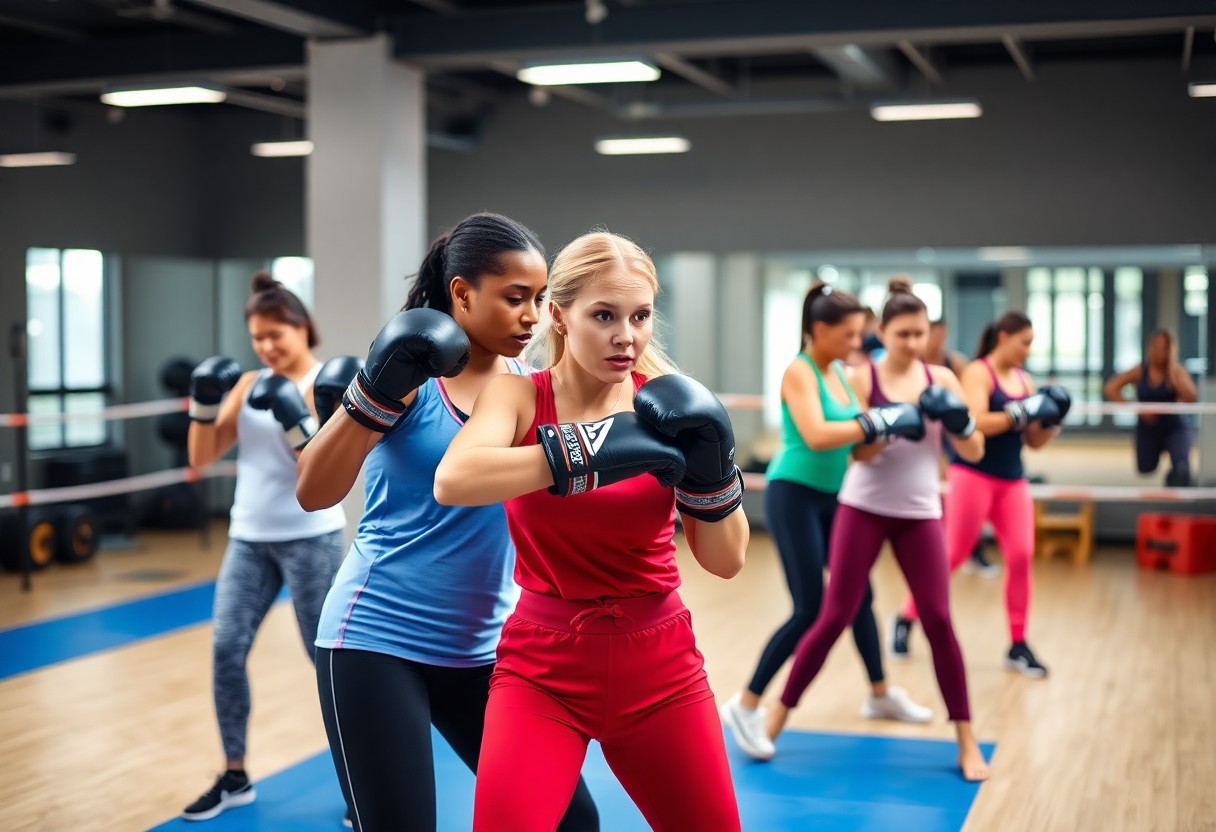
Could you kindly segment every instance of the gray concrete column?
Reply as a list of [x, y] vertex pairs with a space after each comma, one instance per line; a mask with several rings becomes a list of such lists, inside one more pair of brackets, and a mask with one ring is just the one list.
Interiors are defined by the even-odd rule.
[[[315, 147], [307, 168], [307, 246], [315, 267], [314, 290], [315, 312], [323, 341], [318, 352], [323, 357], [346, 353], [362, 357], [380, 327], [404, 302], [408, 285], [405, 277], [416, 272], [426, 249], [426, 165], [424, 73], [391, 60], [391, 41], [385, 34], [365, 39], [309, 43], [308, 53], [308, 130]], [[361, 477], [344, 503], [349, 539], [363, 510], [363, 487]]]
[[309, 95], [308, 106], [309, 134], [315, 145], [307, 170], [307, 237], [309, 253], [315, 263], [315, 300], [318, 323], [324, 339], [321, 354], [363, 354], [382, 323], [402, 306], [408, 285], [404, 278], [416, 270], [426, 249], [426, 166], [424, 74], [392, 60], [389, 37], [380, 35], [366, 39], [309, 43]]

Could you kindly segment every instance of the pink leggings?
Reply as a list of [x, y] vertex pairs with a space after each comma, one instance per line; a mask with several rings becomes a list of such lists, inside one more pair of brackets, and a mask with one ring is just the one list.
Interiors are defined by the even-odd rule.
[[[1005, 562], [1005, 598], [1011, 642], [1023, 642], [1031, 594], [1031, 562], [1034, 545], [1033, 504], [1027, 479], [1007, 480], [993, 477], [962, 465], [950, 465], [947, 472], [949, 490], [945, 499], [944, 522], [947, 553], [952, 572], [965, 562], [979, 537], [984, 521], [991, 523]], [[918, 617], [914, 602], [909, 598], [902, 613], [911, 620]]]
[[572, 798], [590, 739], [598, 739], [608, 765], [656, 832], [739, 832], [740, 821], [719, 718], [692, 632], [690, 615], [674, 590], [666, 595], [578, 602], [524, 591], [515, 612], [505, 625], [492, 680], [476, 783], [473, 829], [477, 832], [554, 832]]

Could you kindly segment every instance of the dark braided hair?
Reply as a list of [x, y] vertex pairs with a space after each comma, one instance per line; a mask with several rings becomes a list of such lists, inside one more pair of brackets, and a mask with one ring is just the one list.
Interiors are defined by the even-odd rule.
[[543, 259], [546, 251], [533, 231], [511, 219], [495, 213], [477, 213], [466, 218], [432, 243], [415, 277], [403, 309], [429, 307], [451, 315], [452, 309], [450, 286], [452, 278], [460, 276], [475, 288], [483, 274], [501, 275], [507, 271], [501, 256], [513, 252], [536, 251]]

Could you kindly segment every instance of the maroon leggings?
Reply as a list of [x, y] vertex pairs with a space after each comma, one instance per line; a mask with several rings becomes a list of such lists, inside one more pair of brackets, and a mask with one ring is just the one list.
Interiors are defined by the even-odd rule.
[[780, 701], [792, 709], [822, 667], [831, 648], [855, 616], [865, 594], [870, 574], [885, 540], [889, 541], [920, 613], [922, 625], [930, 644], [938, 682], [951, 721], [969, 721], [969, 709], [963, 660], [950, 619], [948, 597], [949, 573], [940, 519], [908, 519], [883, 516], [841, 504], [835, 518], [829, 550], [830, 576], [823, 608], [813, 626], [798, 644], [792, 669]]

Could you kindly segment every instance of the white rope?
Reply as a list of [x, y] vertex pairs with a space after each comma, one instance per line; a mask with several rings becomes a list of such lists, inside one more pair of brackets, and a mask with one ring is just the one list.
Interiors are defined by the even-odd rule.
[[[1135, 414], [1142, 412], [1152, 414], [1216, 414], [1216, 402], [1188, 403], [1092, 402], [1075, 402], [1070, 409], [1070, 414], [1095, 415]], [[761, 410], [765, 404], [763, 396], [751, 394], [734, 394], [725, 393], [717, 395], [722, 404], [729, 408], [744, 410]]]
[[[1216, 500], [1216, 488], [1209, 487], [1181, 488], [1151, 488], [1132, 486], [1086, 486], [1031, 484], [1029, 488], [1033, 499], [1069, 502], [1129, 502], [1133, 501], [1154, 502], [1186, 502]], [[744, 487], [749, 491], [763, 491], [767, 483], [766, 475], [757, 473], [743, 473]], [[949, 491], [949, 484], [943, 481], [940, 485], [942, 494]]]
[[0, 509], [24, 505], [37, 505], [70, 502], [152, 489], [175, 483], [194, 482], [202, 479], [236, 475], [236, 463], [232, 461], [221, 461], [203, 468], [185, 467], [97, 483], [46, 489], [37, 489], [0, 495]]
[[123, 420], [186, 411], [188, 407], [189, 399], [184, 397], [113, 406], [94, 411], [74, 413], [52, 413], [42, 414], [26, 413], [0, 414], [0, 427], [36, 426], [77, 421], [104, 420]]

